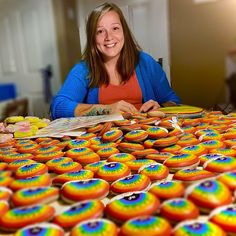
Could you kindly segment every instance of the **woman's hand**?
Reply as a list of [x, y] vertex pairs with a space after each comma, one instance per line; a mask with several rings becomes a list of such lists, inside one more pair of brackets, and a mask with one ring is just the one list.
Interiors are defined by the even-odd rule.
[[145, 102], [141, 107], [139, 111], [140, 112], [146, 112], [151, 110], [155, 110], [159, 108], [160, 108], [160, 107], [159, 103], [153, 100], [148, 100], [150, 101]]
[[138, 111], [135, 106], [130, 103], [127, 102], [123, 100], [119, 101], [119, 102], [108, 105], [106, 105], [110, 108], [108, 110], [112, 111], [111, 112], [111, 113], [122, 112], [134, 113]]

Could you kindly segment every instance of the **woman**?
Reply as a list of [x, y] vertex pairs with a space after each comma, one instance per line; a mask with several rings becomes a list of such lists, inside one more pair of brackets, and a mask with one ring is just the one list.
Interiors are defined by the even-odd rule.
[[135, 40], [119, 7], [111, 3], [104, 3], [93, 10], [90, 14], [86, 25], [87, 41], [81, 62], [74, 67], [69, 74], [64, 84], [58, 93], [54, 98], [51, 107], [52, 119], [63, 117], [71, 117], [85, 115], [90, 115], [109, 114], [121, 111], [133, 113], [138, 111], [141, 112], [157, 109], [162, 105], [166, 103], [174, 105], [181, 103], [179, 98], [171, 88], [164, 72], [159, 64], [149, 55], [142, 51]]

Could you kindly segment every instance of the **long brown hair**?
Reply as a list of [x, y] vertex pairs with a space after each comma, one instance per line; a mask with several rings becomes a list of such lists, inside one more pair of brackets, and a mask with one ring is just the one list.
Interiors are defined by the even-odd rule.
[[110, 11], [114, 11], [118, 14], [123, 28], [124, 36], [124, 45], [121, 51], [120, 56], [117, 62], [117, 70], [121, 77], [123, 82], [128, 80], [132, 74], [138, 62], [139, 56], [139, 52], [141, 49], [131, 32], [126, 21], [124, 16], [120, 8], [116, 5], [112, 3], [104, 3], [93, 10], [90, 14], [87, 21], [86, 28], [87, 40], [84, 52], [82, 58], [88, 65], [90, 73], [89, 74], [90, 83], [89, 84], [90, 87], [97, 87], [101, 85], [109, 85], [109, 76], [107, 72], [101, 55], [96, 46], [96, 38], [97, 24], [100, 17], [101, 16]]

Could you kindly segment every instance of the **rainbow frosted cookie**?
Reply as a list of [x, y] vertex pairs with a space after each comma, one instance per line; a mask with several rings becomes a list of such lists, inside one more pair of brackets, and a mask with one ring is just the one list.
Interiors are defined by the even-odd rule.
[[209, 154], [204, 154], [199, 156], [200, 161], [200, 165], [202, 165], [209, 160], [212, 159], [219, 157], [221, 157], [224, 155], [215, 153], [209, 153], [211, 154], [207, 153]]
[[144, 140], [148, 137], [148, 135], [147, 131], [143, 130], [133, 130], [124, 135], [124, 138], [129, 142], [140, 142]]
[[175, 144], [170, 146], [159, 148], [158, 150], [161, 152], [168, 152], [174, 154], [179, 154], [179, 151], [183, 148], [179, 145]]
[[86, 170], [82, 169], [79, 171], [70, 172], [59, 175], [56, 176], [52, 181], [53, 185], [60, 186], [66, 183], [66, 182], [80, 180], [85, 180], [93, 178], [94, 174], [95, 173], [90, 170]]
[[165, 219], [161, 217], [151, 216], [140, 216], [131, 219], [125, 222], [121, 227], [120, 235], [122, 236], [139, 235], [160, 235], [170, 236], [171, 234], [171, 227], [168, 221]]
[[13, 178], [9, 176], [0, 176], [0, 186], [4, 187], [8, 187], [11, 183], [13, 180]]
[[147, 148], [152, 148], [153, 147], [156, 140], [157, 139], [146, 139], [143, 143], [144, 147]]
[[0, 201], [4, 201], [2, 200], [8, 201], [12, 195], [12, 191], [8, 188], [4, 187], [0, 187]]
[[106, 147], [108, 148], [103, 148], [98, 150], [97, 153], [100, 157], [102, 159], [106, 159], [112, 155], [120, 152], [119, 151], [116, 147]]
[[30, 139], [18, 139], [15, 144], [14, 146], [18, 149], [19, 148], [23, 146], [25, 146], [31, 144], [35, 144], [36, 142]]
[[204, 163], [203, 168], [203, 169], [214, 172], [219, 173], [227, 172], [228, 171], [232, 171], [236, 169], [236, 159], [230, 156], [220, 156], [222, 157], [218, 157], [211, 159]]
[[125, 164], [129, 167], [132, 172], [138, 172], [139, 169], [143, 166], [151, 164], [155, 164], [156, 162], [156, 161], [149, 159], [144, 158], [140, 158], [140, 159], [133, 160], [125, 162]]
[[41, 148], [39, 147], [41, 146], [36, 143], [32, 144], [30, 144], [19, 147], [18, 150], [19, 153], [33, 153], [39, 148]]
[[179, 139], [178, 137], [173, 135], [174, 136], [169, 136], [162, 138], [157, 139], [154, 143], [154, 147], [160, 148], [167, 147], [171, 146], [177, 143]]
[[105, 142], [115, 142], [123, 136], [123, 132], [121, 130], [115, 129], [114, 130], [110, 130], [106, 132], [102, 135], [102, 140]]
[[170, 157], [174, 156], [175, 155], [169, 152], [161, 152], [154, 154], [150, 154], [145, 157], [148, 159], [149, 159], [159, 162], [163, 163], [164, 161]]
[[236, 130], [234, 129], [228, 129], [230, 130], [226, 130], [228, 131], [222, 134], [225, 140], [232, 140], [236, 138]]
[[145, 149], [143, 148], [145, 147], [141, 144], [137, 143], [121, 142], [123, 143], [119, 143], [118, 148], [121, 152], [125, 152], [130, 153], [134, 151], [141, 150]]
[[153, 194], [157, 197], [163, 199], [167, 199], [181, 197], [185, 194], [184, 193], [185, 189], [183, 184], [181, 182], [177, 181], [163, 181], [159, 183], [155, 183], [150, 187], [149, 192]]
[[160, 204], [159, 200], [152, 193], [144, 192], [132, 192], [130, 193], [122, 194], [118, 195], [110, 200], [110, 201], [106, 206], [105, 210], [106, 214], [114, 220], [119, 222], [131, 219], [131, 218], [140, 216], [145, 215], [150, 215], [154, 214], [157, 210]]
[[90, 199], [102, 199], [108, 195], [110, 186], [109, 187], [109, 183], [104, 180], [95, 178], [91, 179], [85, 180], [72, 181], [65, 183], [61, 188], [61, 196], [64, 201], [71, 203], [78, 201]]
[[129, 168], [126, 164], [117, 162], [109, 162], [100, 167], [95, 174], [95, 177], [103, 179], [109, 182], [112, 182], [118, 179], [129, 175], [131, 172]]
[[228, 187], [219, 181], [215, 180], [203, 180], [191, 185], [186, 189], [185, 196], [194, 203], [198, 206], [201, 212], [208, 212], [213, 209], [220, 206], [233, 203], [232, 202], [232, 195]]
[[11, 154], [5, 154], [2, 159], [2, 161], [7, 162], [5, 163], [9, 163], [17, 160], [30, 159], [34, 158], [34, 155], [30, 153], [15, 153]]
[[142, 129], [141, 126], [141, 124], [135, 123], [134, 124], [128, 125], [126, 125], [119, 127], [122, 131], [126, 133], [132, 131], [133, 130], [137, 130]]
[[70, 234], [70, 236], [113, 236], [118, 236], [118, 228], [116, 225], [116, 224], [109, 220], [105, 219], [92, 219], [90, 220], [84, 221], [76, 225], [72, 230]]
[[219, 226], [229, 234], [227, 235], [235, 235], [236, 231], [236, 204], [230, 204], [232, 205], [228, 205], [220, 207], [217, 208], [212, 211], [209, 216], [209, 220]]
[[22, 160], [17, 160], [9, 163], [8, 165], [8, 169], [11, 171], [15, 171], [20, 167], [24, 165], [33, 164], [31, 163], [35, 163], [37, 162], [31, 159], [20, 159]]
[[66, 150], [68, 144], [70, 140], [70, 139], [66, 140], [61, 140], [57, 145], [56, 143], [55, 147], [59, 147], [61, 151], [62, 150]]
[[57, 158], [53, 158], [53, 159], [46, 162], [46, 165], [50, 171], [53, 171], [55, 167], [59, 164], [68, 162], [72, 162], [73, 160], [71, 158], [67, 157], [61, 157]]
[[40, 146], [45, 147], [52, 146], [56, 145], [60, 143], [60, 141], [56, 139], [51, 139], [53, 138], [49, 139], [51, 138], [47, 139], [43, 141], [39, 142]]
[[172, 233], [173, 236], [207, 236], [226, 236], [226, 234], [220, 227], [213, 223], [207, 221], [201, 220], [188, 220], [190, 221], [185, 221], [178, 224], [174, 229]]
[[64, 151], [63, 153], [60, 149], [59, 151], [54, 151], [45, 153], [41, 153], [34, 156], [36, 157], [33, 158], [35, 161], [44, 163], [48, 161], [54, 159], [52, 158], [56, 158], [63, 157], [64, 155]]
[[35, 151], [34, 153], [35, 155], [40, 154], [53, 152], [58, 151], [59, 151], [62, 149], [58, 146], [50, 146], [46, 147], [41, 147], [36, 150]]
[[101, 130], [98, 134], [98, 136], [103, 136], [103, 134], [110, 130], [113, 124], [111, 123], [113, 122], [107, 122], [103, 124], [103, 128]]
[[138, 123], [142, 125], [143, 128], [143, 125], [148, 125], [146, 126], [153, 125], [161, 119], [158, 117], [149, 117], [147, 118], [142, 118], [137, 121]]
[[174, 198], [172, 199], [166, 200], [161, 204], [160, 209], [160, 215], [165, 218], [169, 220], [171, 222], [176, 223], [184, 220], [188, 220], [197, 218], [199, 215], [199, 210], [197, 206], [190, 201], [184, 198]]
[[97, 124], [91, 127], [88, 127], [87, 130], [88, 133], [96, 133], [102, 130], [103, 126], [102, 124]]
[[117, 126], [126, 126], [127, 124], [127, 126], [132, 124], [132, 121], [128, 119], [125, 119], [121, 120], [116, 120], [112, 122]]
[[210, 140], [202, 142], [201, 141], [201, 145], [208, 149], [208, 150], [212, 149], [221, 148], [225, 148], [225, 146], [226, 146], [224, 142], [219, 140]]
[[136, 159], [135, 156], [129, 153], [118, 153], [114, 154], [107, 158], [107, 161], [110, 162], [119, 162], [124, 163], [131, 160], [135, 160]]
[[193, 126], [198, 126], [201, 122], [200, 118], [191, 119], [187, 118], [183, 120], [182, 126], [186, 127]]
[[182, 154], [177, 154], [165, 160], [163, 164], [169, 168], [170, 172], [175, 172], [181, 169], [186, 168], [193, 168], [197, 167], [200, 162], [199, 157], [193, 154], [181, 153]]
[[48, 141], [46, 140], [50, 141], [53, 139], [49, 137], [39, 137], [35, 139], [35, 142], [39, 143], [44, 141]]
[[52, 223], [38, 223], [40, 224], [36, 224], [30, 225], [18, 230], [14, 235], [15, 236], [48, 236], [46, 235], [55, 236], [64, 236], [65, 233], [63, 229], [57, 225]]
[[98, 136], [94, 137], [88, 140], [90, 141], [91, 145], [95, 145], [103, 143], [102, 142], [101, 137], [96, 137]]
[[88, 132], [84, 133], [77, 137], [80, 138], [81, 138], [81, 139], [90, 141], [90, 139], [97, 137], [95, 133], [91, 133]]
[[36, 205], [32, 206], [16, 208], [15, 208], [8, 211], [0, 218], [0, 228], [5, 231], [15, 231], [21, 228], [31, 224], [39, 223], [50, 220], [53, 216], [55, 212], [54, 208], [52, 206], [46, 205]]
[[83, 139], [73, 139], [75, 140], [70, 140], [67, 145], [67, 146], [69, 149], [80, 148], [89, 147], [90, 145], [90, 141]]
[[199, 138], [200, 141], [202, 142], [210, 140], [221, 140], [219, 141], [223, 140], [223, 136], [218, 132], [214, 131], [210, 132], [207, 132], [202, 134]]
[[47, 186], [49, 187], [39, 187], [27, 188], [16, 191], [12, 196], [11, 200], [13, 205], [16, 207], [31, 205], [38, 204], [44, 204], [57, 200], [57, 199], [59, 196], [59, 192], [58, 188]]
[[217, 176], [217, 180], [225, 184], [229, 189], [233, 191], [236, 190], [236, 171], [231, 171], [229, 172], [223, 173]]
[[84, 166], [85, 165], [96, 162], [100, 161], [100, 157], [96, 152], [92, 151], [90, 152], [89, 152], [83, 155], [79, 156], [75, 158], [74, 157], [74, 161], [78, 162], [82, 165]]
[[16, 191], [25, 188], [26, 186], [29, 187], [39, 187], [50, 186], [51, 184], [51, 178], [49, 174], [44, 174], [42, 175], [37, 175], [32, 177], [28, 177], [23, 179], [17, 179], [11, 182], [10, 186], [9, 187], [14, 191]]
[[105, 208], [103, 203], [99, 200], [86, 200], [72, 205], [68, 207], [59, 214], [54, 217], [53, 220], [54, 223], [62, 227], [67, 229], [73, 227], [77, 224], [85, 220], [102, 217], [104, 209]]
[[89, 147], [94, 151], [97, 151], [104, 148], [117, 147], [117, 144], [114, 142], [108, 142], [104, 143], [100, 142], [100, 143], [93, 144]]
[[119, 179], [111, 184], [111, 188], [110, 188], [113, 193], [117, 194], [129, 192], [139, 191], [143, 191], [149, 187], [151, 183], [150, 179], [146, 175], [138, 174], [133, 174], [120, 179]]
[[236, 138], [234, 139], [229, 139], [222, 141], [225, 143], [226, 147], [231, 147], [236, 145]]
[[177, 171], [173, 176], [173, 179], [176, 180], [182, 181], [187, 184], [194, 182], [192, 181], [200, 180], [208, 178], [211, 178], [215, 176], [215, 173], [208, 171], [200, 169], [194, 168], [196, 169], [185, 169]]
[[162, 138], [168, 136], [168, 131], [167, 129], [162, 127], [153, 126], [146, 129], [146, 130], [148, 134], [148, 137], [151, 139], [155, 139]]
[[85, 166], [84, 167], [85, 170], [89, 170], [93, 172], [94, 173], [96, 173], [100, 167], [101, 167], [106, 163], [107, 163], [104, 159], [103, 161], [93, 162], [95, 163], [88, 164]]
[[183, 138], [179, 139], [177, 143], [176, 144], [182, 147], [188, 147], [186, 146], [196, 145], [200, 143], [200, 142], [197, 138], [193, 137], [188, 137], [190, 138]]
[[209, 150], [209, 153], [214, 153], [223, 154], [221, 155], [236, 157], [236, 149], [233, 149], [233, 147], [231, 148], [218, 148]]
[[65, 152], [65, 156], [69, 157], [73, 159], [85, 154], [86, 154], [92, 151], [92, 149], [88, 147], [81, 147], [77, 148], [74, 148], [69, 150]]
[[4, 147], [6, 148], [3, 147], [1, 148], [0, 149], [0, 154], [3, 154], [15, 152], [17, 151], [17, 148], [13, 147]]
[[0, 200], [0, 212], [1, 216], [5, 214], [9, 209], [10, 207], [9, 208], [9, 203], [8, 202], [4, 200]]
[[169, 169], [165, 166], [161, 164], [157, 163], [153, 164], [151, 164], [143, 166], [139, 169], [138, 173], [145, 175], [150, 178], [151, 181], [159, 180], [163, 180], [163, 179], [167, 178], [167, 177], [169, 173]]
[[130, 153], [133, 155], [137, 158], [143, 158], [147, 156], [147, 155], [156, 154], [159, 152], [155, 149], [151, 148], [147, 148], [143, 150], [138, 150]]
[[72, 162], [68, 162], [60, 163], [54, 167], [53, 172], [57, 174], [62, 174], [72, 172], [79, 171], [83, 168], [82, 167], [78, 162], [70, 161]]
[[42, 175], [47, 173], [48, 171], [48, 169], [46, 165], [42, 163], [34, 163], [30, 164], [27, 164], [22, 166], [17, 169], [15, 173], [15, 177], [18, 179], [22, 179], [35, 176], [38, 175]]
[[199, 144], [194, 145], [183, 147], [180, 151], [180, 153], [187, 154], [191, 154], [199, 156], [204, 154], [208, 153], [208, 149], [203, 145], [201, 143]]

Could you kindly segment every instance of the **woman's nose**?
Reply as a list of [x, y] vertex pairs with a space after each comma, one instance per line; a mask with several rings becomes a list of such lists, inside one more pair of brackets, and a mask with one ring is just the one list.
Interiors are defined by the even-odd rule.
[[106, 29], [105, 40], [109, 40], [112, 39], [112, 32], [108, 30], [107, 31]]

